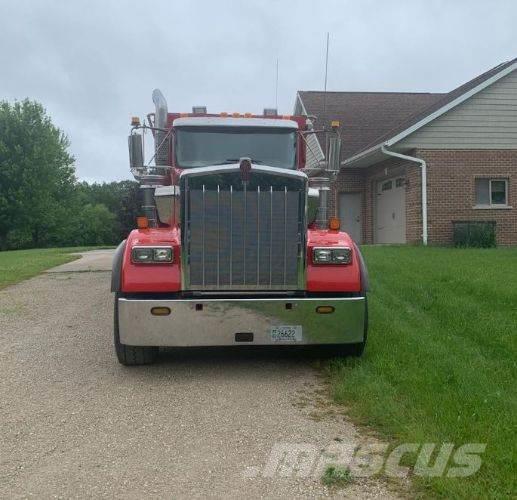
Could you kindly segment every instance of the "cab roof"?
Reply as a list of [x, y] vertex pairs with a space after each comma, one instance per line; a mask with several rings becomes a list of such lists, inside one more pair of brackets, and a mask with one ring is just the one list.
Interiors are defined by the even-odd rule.
[[279, 118], [238, 117], [233, 117], [194, 116], [190, 117], [180, 117], [173, 120], [173, 127], [188, 126], [218, 126], [222, 127], [227, 126], [258, 127], [279, 128], [298, 129], [299, 127], [298, 123], [294, 120]]

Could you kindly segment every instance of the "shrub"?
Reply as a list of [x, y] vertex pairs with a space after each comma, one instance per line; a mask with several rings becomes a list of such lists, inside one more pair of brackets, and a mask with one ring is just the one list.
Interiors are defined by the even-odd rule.
[[453, 222], [453, 240], [456, 247], [490, 248], [496, 246], [496, 225], [495, 221], [464, 221], [460, 222]]

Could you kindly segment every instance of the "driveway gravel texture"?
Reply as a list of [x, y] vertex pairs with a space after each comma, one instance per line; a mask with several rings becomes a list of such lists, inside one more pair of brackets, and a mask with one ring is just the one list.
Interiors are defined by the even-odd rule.
[[317, 473], [264, 473], [275, 445], [303, 443], [323, 451], [336, 442], [366, 442], [374, 438], [361, 436], [340, 407], [330, 403], [324, 381], [306, 356], [291, 353], [216, 349], [186, 350], [164, 350], [157, 365], [125, 368], [117, 363], [112, 346], [113, 297], [109, 290], [111, 252], [86, 253], [84, 258], [0, 291], [0, 498], [74, 498], [97, 497], [126, 498], [313, 498], [317, 497], [386, 498], [403, 496], [403, 490], [379, 479], [358, 478], [345, 488], [325, 487]]

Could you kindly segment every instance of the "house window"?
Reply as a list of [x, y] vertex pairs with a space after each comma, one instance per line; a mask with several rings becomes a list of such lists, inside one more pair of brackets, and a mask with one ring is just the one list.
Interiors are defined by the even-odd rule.
[[508, 206], [508, 179], [493, 179], [479, 178], [475, 180], [475, 198], [476, 206], [483, 207], [489, 207]]
[[391, 190], [392, 188], [392, 181], [390, 180], [383, 183], [382, 184], [381, 189], [382, 191]]

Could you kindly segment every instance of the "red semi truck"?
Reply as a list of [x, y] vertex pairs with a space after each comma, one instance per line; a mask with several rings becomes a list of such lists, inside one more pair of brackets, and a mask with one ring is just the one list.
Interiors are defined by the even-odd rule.
[[[156, 89], [153, 93], [155, 112], [148, 115], [145, 125], [134, 117], [129, 142], [131, 172], [141, 184], [142, 205], [138, 225], [118, 247], [113, 261], [112, 290], [115, 294], [114, 323], [115, 350], [120, 363], [132, 366], [156, 361], [159, 347], [174, 346], [310, 345], [323, 347], [336, 355], [361, 355], [365, 347], [367, 332], [367, 271], [359, 249], [348, 234], [339, 230], [339, 220], [326, 217], [330, 179], [339, 167], [339, 134], [336, 127], [316, 132], [307, 116], [278, 116], [275, 110], [265, 110], [263, 115], [239, 114], [207, 114], [204, 107], [193, 108], [193, 113], [169, 113], [163, 95]], [[327, 161], [310, 169], [306, 167], [308, 137], [317, 132], [327, 140]], [[144, 165], [142, 130], [151, 130], [154, 140], [154, 162]]]

